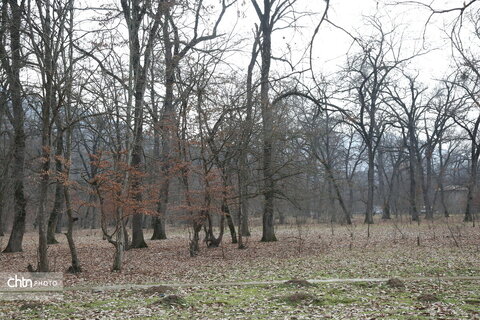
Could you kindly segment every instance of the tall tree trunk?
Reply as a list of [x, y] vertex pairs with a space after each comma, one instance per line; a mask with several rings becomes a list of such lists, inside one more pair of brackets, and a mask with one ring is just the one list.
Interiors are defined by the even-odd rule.
[[[429, 145], [426, 150], [426, 154], [425, 158], [426, 164], [426, 176], [423, 172], [423, 168], [420, 164], [419, 170], [422, 183], [422, 187], [425, 209], [426, 214], [425, 218], [431, 220], [433, 219], [433, 214], [432, 203], [430, 195], [431, 190], [432, 172], [432, 158], [433, 150]], [[417, 160], [421, 163], [421, 159]]]
[[375, 161], [373, 147], [371, 144], [367, 144], [368, 154], [368, 163], [367, 184], [368, 182], [367, 189], [367, 201], [366, 210], [365, 223], [369, 224], [373, 224], [373, 212], [374, 190], [374, 179], [375, 165]]
[[47, 239], [47, 244], [55, 244], [59, 242], [55, 238], [55, 234], [58, 223], [58, 219], [63, 208], [64, 198], [64, 182], [61, 176], [63, 172], [63, 166], [62, 162], [63, 152], [63, 130], [59, 120], [57, 120], [57, 130], [55, 160], [55, 170], [57, 175], [58, 175], [56, 183], [54, 205], [51, 212], [48, 220]]
[[[165, 93], [162, 117], [159, 124], [162, 135], [162, 150], [159, 154], [160, 164], [161, 162], [159, 197], [157, 208], [158, 220], [164, 219], [168, 205], [169, 187], [170, 185], [169, 172], [171, 164], [171, 157], [175, 128], [175, 111], [173, 102], [174, 98], [175, 73], [176, 65], [173, 54], [173, 45], [170, 36], [169, 24], [170, 14], [168, 9], [164, 14], [164, 22], [162, 26], [162, 37], [165, 48]], [[151, 239], [166, 239], [164, 221], [157, 221], [158, 230], [156, 234], [154, 229], [154, 235]]]
[[[78, 273], [82, 271], [75, 244], [73, 236], [73, 228], [75, 220], [73, 216], [73, 211], [70, 198], [70, 190], [68, 184], [64, 188], [64, 194], [66, 206], [66, 211], [68, 219], [66, 238], [68, 243], [71, 256], [72, 265], [68, 268], [68, 272], [73, 273]], [[67, 173], [68, 175], [68, 170]]]
[[[143, 90], [145, 79], [142, 77], [141, 79], [137, 79], [135, 89], [134, 123], [134, 136], [132, 148], [133, 148], [131, 156], [131, 165], [135, 170], [142, 171], [141, 164], [142, 166], [143, 142]], [[142, 225], [143, 219], [143, 214], [139, 212], [137, 208], [135, 208], [132, 219], [132, 240], [129, 248], [146, 248], [147, 246], [144, 237]], [[142, 179], [138, 174], [130, 175], [132, 191], [137, 205], [142, 202], [142, 195], [141, 191]], [[134, 58], [139, 60], [139, 57]]]
[[[22, 63], [20, 54], [21, 47], [20, 40], [20, 36], [22, 16], [22, 10], [16, 1], [9, 1], [12, 19], [10, 25], [11, 67], [6, 58], [1, 59], [3, 68], [8, 71], [7, 78], [9, 83], [13, 113], [14, 141], [13, 160], [12, 173], [14, 188], [14, 217], [13, 224], [9, 240], [4, 252], [18, 252], [22, 251], [22, 245], [25, 229], [26, 207], [26, 200], [24, 192], [24, 173], [25, 151], [26, 137], [24, 129], [24, 112], [22, 104], [22, 100], [20, 76], [20, 71]], [[1, 56], [6, 57], [6, 51], [2, 45]], [[6, 10], [6, 5], [3, 9]]]
[[[133, 1], [121, 0], [122, 11], [128, 28], [129, 38], [130, 66], [133, 72], [134, 79], [133, 84], [129, 89], [134, 91], [134, 114], [133, 139], [131, 159], [131, 165], [135, 170], [142, 171], [143, 139], [143, 120], [144, 96], [146, 88], [147, 72], [151, 65], [151, 56], [153, 51], [154, 41], [156, 37], [160, 23], [161, 8], [162, 2], [158, 3], [151, 28], [145, 33], [148, 38], [143, 49], [139, 38], [142, 21], [149, 8], [142, 8], [142, 1], [136, 0]], [[136, 208], [133, 213], [132, 222], [132, 240], [129, 248], [143, 248], [147, 247], [144, 237], [142, 226], [143, 222], [143, 214]], [[138, 204], [142, 202], [142, 198], [141, 187], [142, 183], [140, 175], [131, 175], [131, 185], [135, 200]], [[143, 2], [143, 6], [147, 6], [149, 2]], [[141, 63], [142, 52], [143, 54], [143, 67]]]
[[[72, 132], [73, 130], [71, 122], [72, 115], [71, 114], [72, 99], [73, 65], [73, 30], [74, 0], [69, 0], [69, 27], [68, 31], [69, 43], [69, 49], [68, 56], [63, 58], [68, 63], [70, 72], [68, 75], [67, 90], [66, 113], [67, 124], [66, 137], [65, 160], [64, 173], [65, 179], [67, 183], [63, 186], [64, 196], [68, 220], [66, 236], [70, 251], [71, 257], [71, 265], [68, 269], [68, 272], [73, 273], [78, 273], [82, 271], [75, 244], [73, 236], [73, 230], [74, 222], [73, 211], [70, 194], [70, 187], [68, 183], [70, 179], [71, 154], [72, 150]], [[59, 168], [62, 168], [61, 163]]]
[[[42, 44], [44, 45], [43, 52], [38, 52], [39, 56], [38, 59], [44, 59], [44, 69], [41, 71], [45, 74], [44, 90], [45, 94], [43, 99], [42, 110], [42, 127], [41, 148], [42, 162], [40, 176], [39, 197], [39, 201], [37, 218], [39, 239], [38, 250], [38, 272], [48, 272], [49, 270], [47, 234], [46, 205], [50, 180], [51, 154], [51, 134], [52, 114], [56, 105], [54, 86], [54, 70], [56, 70], [56, 62], [53, 57], [51, 21], [50, 13], [53, 8], [49, 0], [45, 1], [45, 16], [42, 20]], [[37, 3], [38, 9], [42, 10], [39, 3]]]
[[[241, 138], [239, 160], [239, 171], [238, 175], [240, 207], [239, 210], [239, 229], [238, 227], [239, 236], [250, 236], [248, 221], [248, 212], [249, 208], [248, 204], [248, 147], [252, 132], [253, 122], [252, 116], [253, 110], [253, 95], [254, 91], [253, 86], [253, 72], [258, 54], [259, 33], [257, 30], [252, 48], [251, 57], [247, 70], [246, 95], [246, 108], [245, 125], [242, 132]], [[243, 247], [242, 239], [239, 238], [239, 247]]]
[[[165, 219], [168, 201], [169, 184], [165, 179], [170, 178], [164, 173], [168, 173], [168, 168], [158, 170], [158, 165], [163, 166], [160, 149], [160, 139], [161, 125], [159, 119], [160, 115], [159, 114], [158, 105], [155, 99], [156, 94], [154, 89], [155, 83], [153, 80], [155, 76], [154, 72], [154, 68], [151, 68], [151, 92], [150, 94], [152, 102], [152, 114], [154, 138], [154, 160], [158, 163], [154, 163], [156, 175], [161, 179], [157, 204], [157, 216], [153, 216], [152, 219], [153, 234], [150, 240], [161, 240], [167, 238], [165, 228]], [[173, 93], [173, 88], [168, 91]], [[173, 87], [173, 83], [168, 85]]]
[[476, 190], [477, 181], [478, 161], [478, 157], [475, 156], [476, 153], [475, 148], [472, 148], [472, 154], [470, 174], [468, 186], [467, 203], [464, 218], [464, 222], [473, 222], [473, 215], [474, 207], [473, 200]]
[[4, 236], [4, 229], [3, 212], [4, 201], [3, 198], [3, 189], [2, 182], [0, 182], [0, 236]]
[[270, 87], [269, 76], [271, 61], [271, 40], [272, 26], [270, 23], [271, 5], [270, 1], [264, 1], [264, 11], [261, 20], [262, 41], [261, 46], [261, 58], [262, 62], [261, 71], [261, 102], [262, 124], [263, 150], [263, 174], [264, 178], [263, 189], [264, 203], [262, 223], [262, 236], [261, 241], [268, 242], [277, 240], [274, 230], [274, 205], [275, 187], [273, 163], [273, 138], [274, 134], [273, 117], [273, 111], [269, 96], [269, 91]]
[[378, 150], [377, 161], [378, 174], [379, 188], [379, 197], [382, 202], [382, 219], [391, 219], [390, 215], [389, 198], [390, 194], [387, 194], [387, 190], [385, 184], [385, 171], [384, 156], [384, 152], [381, 145]]
[[413, 221], [418, 221], [420, 220], [418, 211], [417, 207], [416, 194], [417, 189], [416, 176], [416, 168], [417, 160], [415, 155], [414, 144], [415, 146], [415, 141], [413, 137], [413, 127], [409, 129], [409, 170], [410, 186], [409, 191], [410, 213], [411, 217]]
[[[124, 222], [122, 218], [122, 213], [118, 212], [117, 213], [117, 219], [120, 218], [120, 221], [117, 220], [117, 225], [121, 223], [120, 228], [118, 228], [115, 234], [116, 239], [114, 243], [115, 247], [114, 260], [112, 268], [112, 271], [120, 271], [122, 270], [124, 253], [126, 246], [125, 231], [124, 233], [125, 227]], [[117, 211], [119, 210], [118, 208]]]
[[445, 198], [444, 181], [445, 168], [443, 167], [445, 166], [444, 162], [442, 148], [442, 144], [440, 140], [438, 149], [439, 155], [439, 161], [440, 165], [438, 177], [438, 183], [440, 194], [440, 201], [444, 211], [444, 215], [445, 217], [449, 217], [449, 213], [448, 208], [446, 204]]

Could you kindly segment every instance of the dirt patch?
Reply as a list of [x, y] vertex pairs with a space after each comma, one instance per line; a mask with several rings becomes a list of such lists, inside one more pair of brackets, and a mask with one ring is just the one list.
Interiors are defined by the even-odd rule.
[[183, 297], [173, 294], [165, 296], [162, 300], [161, 298], [161, 303], [168, 305], [181, 305], [185, 302], [184, 301]]
[[439, 298], [433, 294], [421, 294], [417, 299], [418, 301], [425, 302], [434, 302], [439, 301]]
[[283, 297], [283, 300], [290, 303], [298, 303], [303, 302], [309, 300], [313, 300], [314, 298], [314, 296], [310, 294], [302, 292], [298, 292], [300, 293], [296, 293]]
[[173, 292], [174, 290], [173, 288], [168, 286], [164, 286], [160, 285], [161, 286], [155, 286], [147, 288], [142, 290], [143, 293], [147, 295], [151, 295], [155, 294], [164, 295], [170, 292]]
[[403, 281], [397, 278], [391, 278], [386, 282], [387, 286], [392, 287], [390, 288], [404, 289], [405, 287], [405, 285]]

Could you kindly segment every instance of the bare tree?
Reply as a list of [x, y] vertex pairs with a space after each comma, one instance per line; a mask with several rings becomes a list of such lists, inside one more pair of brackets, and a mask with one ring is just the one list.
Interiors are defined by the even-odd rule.
[[[12, 123], [14, 130], [14, 137], [13, 164], [12, 173], [14, 188], [14, 218], [13, 225], [9, 240], [4, 252], [17, 252], [22, 251], [23, 236], [25, 231], [26, 203], [26, 198], [24, 192], [24, 171], [26, 139], [24, 127], [24, 113], [22, 97], [22, 85], [20, 79], [20, 73], [22, 66], [21, 37], [24, 6], [24, 1], [19, 2], [13, 0], [2, 2], [2, 21], [0, 45], [0, 53], [2, 68], [6, 71], [12, 108]], [[10, 59], [5, 43], [7, 30], [3, 27], [9, 25], [10, 51]], [[4, 21], [4, 19], [9, 19], [9, 21]]]
[[383, 91], [389, 83], [391, 73], [400, 65], [413, 57], [401, 58], [401, 47], [395, 47], [396, 29], [392, 28], [387, 31], [378, 18], [373, 17], [368, 19], [370, 25], [374, 32], [373, 36], [366, 39], [354, 37], [355, 41], [362, 51], [349, 59], [345, 72], [348, 85], [347, 92], [351, 94], [350, 98], [353, 109], [344, 112], [345, 121], [354, 127], [361, 136], [366, 146], [368, 169], [368, 181], [365, 222], [369, 224], [373, 223], [374, 188], [375, 184], [375, 158], [385, 129], [384, 118], [385, 113], [382, 107]]

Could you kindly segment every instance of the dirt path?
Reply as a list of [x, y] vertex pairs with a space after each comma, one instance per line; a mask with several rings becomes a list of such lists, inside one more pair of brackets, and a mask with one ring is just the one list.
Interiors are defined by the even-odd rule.
[[[168, 283], [146, 284], [143, 285], [139, 284], [125, 284], [102, 286], [79, 286], [65, 287], [64, 291], [88, 291], [90, 290], [96, 292], [111, 291], [133, 289], [145, 289], [158, 286], [179, 287], [205, 287], [228, 286], [245, 286], [285, 284], [289, 280], [271, 280], [269, 281], [256, 281], [234, 282], [222, 282], [200, 283]], [[405, 282], [424, 281], [480, 281], [480, 277], [445, 276], [443, 277], [417, 277], [397, 278]], [[308, 279], [307, 281], [311, 283], [344, 283], [367, 282], [386, 282], [390, 278], [345, 278], [341, 279], [335, 278], [330, 279]]]

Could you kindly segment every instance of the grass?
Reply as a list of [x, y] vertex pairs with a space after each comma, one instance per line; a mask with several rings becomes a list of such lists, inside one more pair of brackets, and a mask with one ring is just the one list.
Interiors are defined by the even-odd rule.
[[[255, 286], [210, 287], [206, 288], [194, 287], [177, 289], [175, 293], [181, 299], [172, 303], [163, 303], [163, 298], [156, 294], [146, 298], [144, 290], [107, 291], [94, 294], [90, 292], [66, 292], [64, 302], [51, 302], [44, 304], [36, 304], [32, 307], [22, 307], [13, 303], [4, 303], [0, 309], [5, 312], [6, 306], [10, 305], [11, 311], [17, 313], [17, 319], [78, 319], [95, 317], [106, 319], [129, 317], [133, 319], [234, 319], [283, 319], [290, 316], [302, 317], [307, 315], [332, 316], [336, 319], [378, 318], [393, 319], [429, 319], [439, 317], [446, 319], [475, 319], [479, 317], [479, 306], [475, 303], [480, 300], [480, 284], [467, 281], [456, 281], [455, 283], [447, 282], [436, 283], [432, 282], [406, 282], [403, 290], [388, 287], [385, 283], [335, 283], [298, 286], [284, 284]], [[439, 301], [421, 301], [417, 298], [422, 295], [435, 295]]]
[[[252, 239], [259, 236], [257, 229], [245, 250], [239, 250], [233, 245], [225, 243], [223, 248], [209, 249], [203, 248], [198, 257], [190, 258], [184, 245], [187, 241], [185, 234], [173, 233], [170, 239], [163, 241], [148, 241], [149, 249], [126, 251], [124, 270], [118, 274], [109, 272], [112, 247], [93, 236], [80, 233], [77, 240], [79, 253], [85, 272], [78, 275], [65, 275], [66, 286], [99, 286], [113, 284], [206, 283], [281, 280], [296, 280], [289, 283], [264, 285], [220, 286], [198, 286], [111, 291], [107, 290], [70, 290], [64, 292], [64, 300], [29, 305], [25, 302], [0, 302], [0, 319], [124, 319], [309, 319], [313, 318], [356, 319], [380, 318], [385, 319], [480, 319], [480, 281], [447, 281], [440, 276], [480, 276], [480, 258], [479, 229], [458, 222], [457, 227], [462, 228], [462, 236], [457, 237], [460, 248], [448, 237], [448, 229], [440, 223], [435, 227], [435, 236], [428, 224], [407, 224], [399, 225], [406, 237], [402, 238], [394, 234], [392, 224], [382, 222], [371, 227], [372, 237], [366, 238], [365, 226], [359, 224], [353, 228], [354, 238], [349, 236], [351, 230], [338, 226], [333, 230], [328, 226], [301, 226], [302, 246], [295, 240], [299, 233], [295, 226], [277, 228], [278, 241], [274, 243], [261, 243]], [[12, 268], [32, 263], [36, 256], [35, 235], [27, 234], [24, 253], [1, 255], [0, 272], [17, 271]], [[431, 281], [404, 281], [405, 286], [396, 288], [380, 282], [321, 283], [308, 284], [301, 279], [424, 277], [432, 277]], [[69, 263], [68, 246], [64, 242], [49, 249], [57, 270], [65, 270]], [[428, 294], [434, 295], [439, 301], [420, 301], [419, 296]], [[421, 245], [417, 247], [416, 238], [421, 233]]]

